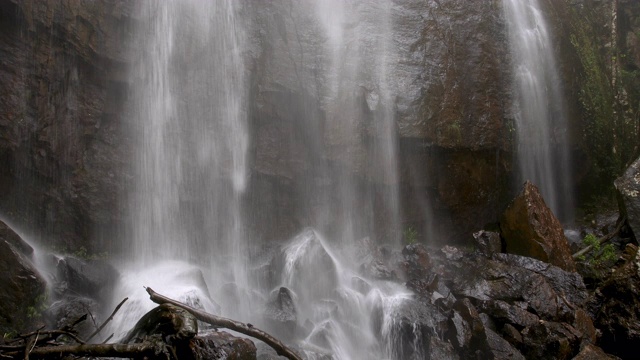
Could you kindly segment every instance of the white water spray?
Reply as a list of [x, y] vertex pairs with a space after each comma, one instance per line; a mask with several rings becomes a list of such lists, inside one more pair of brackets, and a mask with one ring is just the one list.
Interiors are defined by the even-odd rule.
[[549, 28], [545, 20], [543, 11], [538, 0], [503, 0], [508, 27], [516, 87], [515, 105], [518, 154], [521, 176], [539, 187], [546, 202], [556, 215], [565, 220], [572, 220], [573, 199], [571, 188], [571, 165], [569, 157], [569, 142], [563, 92], [554, 54]]

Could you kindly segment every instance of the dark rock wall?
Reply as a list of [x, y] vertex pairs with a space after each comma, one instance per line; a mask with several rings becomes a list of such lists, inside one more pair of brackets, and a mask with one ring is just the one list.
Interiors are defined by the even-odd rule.
[[[8, 0], [0, 4], [0, 212], [59, 246], [106, 246], [122, 224], [124, 208], [120, 201], [131, 183], [127, 160], [133, 150], [124, 122], [129, 94], [128, 74], [136, 25], [136, 3], [122, 0], [40, 2]], [[391, 12], [394, 25], [393, 44], [396, 54], [389, 69], [389, 86], [395, 95], [394, 111], [399, 139], [401, 197], [404, 226], [417, 228], [421, 236], [433, 233], [443, 239], [460, 239], [488, 223], [496, 220], [517, 188], [513, 183], [513, 127], [509, 57], [501, 1], [429, 0], [394, 0]], [[310, 20], [313, 2], [243, 1], [242, 15], [249, 26], [249, 47], [245, 55], [250, 78], [251, 182], [246, 196], [247, 212], [254, 233], [267, 240], [288, 237], [309, 223], [319, 200], [306, 196], [310, 187], [332, 187], [320, 177], [319, 165], [355, 177], [363, 190], [372, 182], [381, 189], [384, 181], [366, 172], [371, 160], [365, 155], [347, 160], [341, 157], [349, 147], [357, 146], [325, 124], [348, 118], [362, 125], [377, 114], [366, 106], [370, 79], [364, 79], [362, 90], [351, 102], [363, 105], [342, 113], [331, 112], [323, 97], [329, 84], [322, 71], [327, 61], [319, 51], [321, 30]], [[581, 20], [592, 28], [604, 28], [607, 16], [581, 18], [584, 10], [610, 9], [610, 1], [547, 1], [564, 78], [579, 171], [584, 176], [594, 161], [583, 140], [589, 116], [579, 92], [585, 82], [576, 78], [589, 76], [572, 36]], [[618, 42], [622, 69], [634, 75], [640, 65], [638, 39], [640, 9], [634, 0], [618, 0]], [[625, 114], [637, 112], [636, 84], [628, 86]], [[596, 42], [596, 53], [607, 57], [606, 27]], [[381, 209], [376, 219], [385, 219]], [[375, 131], [364, 126], [364, 133]]]
[[94, 239], [99, 230], [120, 221], [116, 197], [122, 188], [122, 166], [128, 145], [119, 128], [123, 102], [126, 97], [127, 46], [130, 35], [129, 17], [132, 5], [127, 1], [104, 1], [96, 2], [68, 1], [49, 2], [33, 1], [3, 1], [0, 6], [0, 160], [2, 167], [0, 174], [0, 207], [2, 214], [60, 246], [91, 245], [87, 240]]

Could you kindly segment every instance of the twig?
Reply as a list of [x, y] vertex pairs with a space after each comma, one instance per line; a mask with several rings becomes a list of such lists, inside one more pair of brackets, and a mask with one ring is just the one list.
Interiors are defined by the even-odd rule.
[[128, 297], [122, 300], [116, 307], [110, 316], [110, 317], [105, 320], [98, 328], [98, 329], [87, 338], [86, 342], [88, 342], [95, 336], [113, 319], [114, 315], [118, 312], [121, 307], [128, 299]]
[[102, 343], [102, 344], [106, 344], [114, 335], [113, 333], [107, 337]]
[[87, 319], [87, 314], [84, 314], [75, 321], [68, 327], [71, 329], [73, 329], [75, 326], [84, 321]]
[[250, 324], [246, 324], [230, 319], [216, 316], [193, 308], [180, 302], [169, 298], [157, 293], [147, 286], [146, 290], [152, 301], [158, 304], [168, 303], [184, 309], [193, 315], [196, 319], [210, 324], [215, 326], [227, 328], [261, 340], [274, 349], [278, 355], [284, 356], [291, 360], [302, 360], [302, 358], [286, 346], [280, 341], [269, 334], [257, 328]]
[[614, 231], [598, 239], [596, 243], [588, 246], [572, 255], [573, 259], [577, 259], [582, 256], [590, 252], [596, 245], [600, 245], [614, 238], [620, 231], [622, 227], [626, 220], [626, 217], [620, 217], [617, 222], [616, 229], [615, 227]]

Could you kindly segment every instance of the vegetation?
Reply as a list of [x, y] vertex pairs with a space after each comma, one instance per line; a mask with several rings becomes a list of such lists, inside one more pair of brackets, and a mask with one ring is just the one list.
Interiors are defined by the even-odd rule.
[[587, 234], [583, 240], [584, 246], [592, 246], [593, 250], [590, 254], [588, 259], [586, 255], [582, 255], [579, 260], [588, 262], [593, 265], [601, 265], [607, 263], [613, 262], [616, 258], [616, 253], [615, 248], [613, 244], [607, 244], [603, 246], [602, 245], [597, 237], [593, 234]]
[[[612, 181], [623, 172], [629, 162], [633, 160], [638, 152], [637, 144], [638, 132], [638, 109], [640, 105], [637, 101], [640, 92], [637, 88], [640, 78], [638, 71], [625, 69], [626, 57], [616, 45], [606, 49], [600, 45], [611, 38], [611, 33], [602, 25], [609, 24], [613, 15], [596, 9], [574, 8], [571, 23], [572, 32], [570, 38], [581, 68], [582, 76], [578, 82], [579, 97], [582, 113], [582, 125], [584, 149], [590, 160], [592, 167], [588, 186], [591, 193], [602, 193], [596, 190], [608, 189], [612, 190]], [[618, 42], [612, 41], [614, 45]]]
[[69, 255], [78, 259], [85, 260], [96, 260], [105, 259], [109, 257], [108, 252], [101, 252], [97, 253], [91, 252], [85, 247], [83, 246], [73, 249], [68, 248], [70, 247], [56, 247], [54, 246], [51, 250], [56, 253], [62, 254]]
[[414, 244], [418, 242], [418, 232], [415, 228], [410, 226], [403, 231], [403, 236], [405, 243], [409, 245]]
[[28, 319], [37, 319], [41, 317], [43, 311], [47, 310], [48, 304], [48, 297], [46, 293], [35, 298], [34, 302], [32, 306], [27, 307], [26, 311], [26, 315]]

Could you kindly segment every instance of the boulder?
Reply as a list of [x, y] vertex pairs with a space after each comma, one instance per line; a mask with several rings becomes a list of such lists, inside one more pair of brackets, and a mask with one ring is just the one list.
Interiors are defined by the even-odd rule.
[[96, 326], [91, 319], [94, 318], [99, 322], [98, 316], [100, 307], [96, 300], [84, 297], [74, 296], [68, 296], [61, 299], [54, 301], [44, 313], [50, 329], [60, 329], [71, 325], [82, 316], [87, 315], [87, 319], [73, 327], [77, 332], [80, 338], [85, 339], [95, 331]]
[[585, 346], [583, 346], [579, 354], [575, 356], [572, 360], [613, 360], [617, 359], [617, 358], [607, 354], [600, 348], [588, 342]]
[[146, 337], [159, 334], [165, 339], [169, 336], [182, 342], [186, 342], [194, 338], [198, 332], [198, 326], [197, 321], [193, 315], [181, 308], [168, 304], [162, 304], [147, 312], [136, 324], [123, 339], [123, 343], [135, 343], [139, 342]]
[[[382, 310], [378, 311], [379, 317], [376, 318], [374, 324], [379, 327], [378, 331], [382, 333], [394, 355], [397, 359], [425, 358], [425, 350], [429, 349], [429, 345], [432, 338], [451, 333], [450, 326], [451, 321], [448, 319], [447, 315], [436, 306], [432, 305], [428, 302], [414, 299], [410, 299], [402, 302], [399, 306], [395, 308], [389, 319], [382, 319]], [[442, 338], [438, 340], [447, 341]], [[455, 331], [453, 333], [455, 337]]]
[[402, 259], [397, 266], [402, 274], [402, 278], [409, 280], [416, 279], [423, 279], [431, 272], [431, 261], [427, 250], [423, 244], [412, 244], [404, 247], [402, 251]]
[[578, 353], [580, 344], [582, 339], [582, 334], [570, 325], [564, 323], [541, 321], [539, 323], [526, 328], [522, 330], [523, 342], [523, 354], [529, 359], [571, 359]]
[[502, 216], [500, 223], [501, 230], [506, 246], [506, 252], [534, 258], [550, 263], [568, 271], [575, 271], [576, 269], [568, 243], [564, 235], [563, 228], [558, 220], [546, 205], [537, 187], [527, 181], [524, 185], [523, 191], [514, 199]]
[[499, 335], [493, 331], [489, 329], [485, 329], [486, 335], [486, 342], [487, 346], [488, 358], [492, 359], [501, 360], [508, 360], [506, 359], [515, 360], [524, 360], [526, 359], [519, 350], [518, 350], [507, 341]]
[[40, 317], [40, 312], [44, 310], [46, 299], [46, 283], [31, 261], [32, 249], [14, 232], [5, 224], [0, 222], [1, 229], [0, 234], [0, 290], [0, 333], [7, 333], [25, 330], [28, 325]]
[[[250, 340], [246, 338], [240, 338], [232, 335], [226, 332], [218, 331], [212, 331], [195, 338], [190, 342], [190, 346], [193, 356], [191, 359], [200, 359], [257, 360], [257, 352], [255, 344]], [[184, 357], [188, 359], [189, 357]]]
[[502, 249], [502, 244], [501, 239], [499, 233], [481, 230], [482, 231], [475, 232], [473, 235], [474, 240], [477, 251], [486, 256], [490, 256], [495, 253], [500, 253]]
[[60, 287], [60, 291], [64, 293], [79, 294], [85, 295], [99, 300], [103, 295], [109, 295], [112, 291], [114, 286], [120, 275], [118, 271], [110, 264], [102, 260], [83, 260], [68, 256], [59, 259], [56, 266], [57, 278], [59, 282], [65, 285]]
[[270, 329], [274, 329], [276, 334], [286, 338], [290, 338], [295, 334], [297, 326], [297, 312], [294, 300], [295, 295], [287, 287], [280, 287], [273, 295], [268, 303], [264, 314], [265, 320]]
[[636, 240], [640, 235], [640, 158], [637, 158], [629, 167], [622, 176], [616, 179], [614, 183], [617, 193], [619, 210], [621, 215], [626, 216], [629, 226], [636, 237]]

